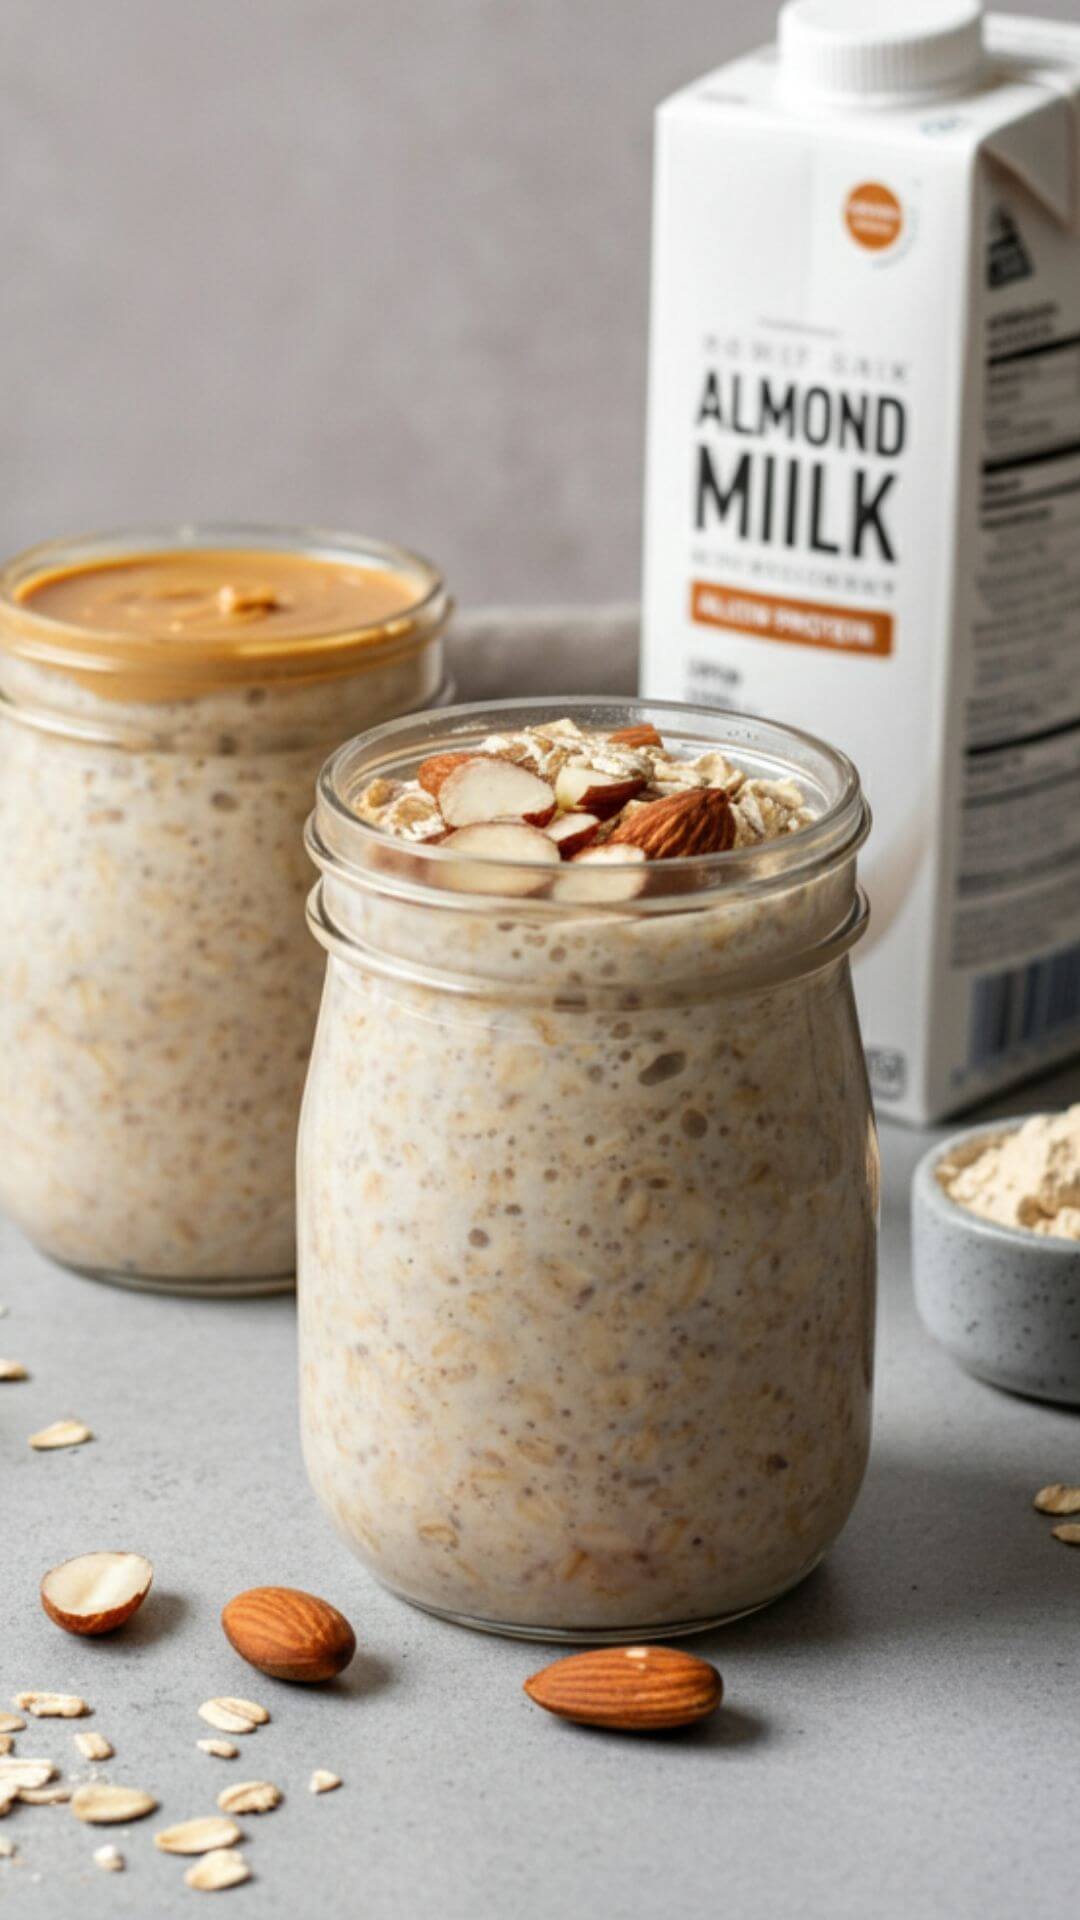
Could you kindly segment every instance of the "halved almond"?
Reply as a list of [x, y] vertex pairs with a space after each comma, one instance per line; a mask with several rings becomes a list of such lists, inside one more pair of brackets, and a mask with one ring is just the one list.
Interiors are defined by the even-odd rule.
[[123, 1824], [145, 1817], [156, 1809], [157, 1801], [151, 1794], [135, 1788], [93, 1781], [76, 1789], [70, 1803], [73, 1814], [86, 1824]]
[[79, 1636], [95, 1636], [116, 1631], [137, 1611], [149, 1592], [153, 1577], [152, 1563], [137, 1553], [104, 1550], [75, 1557], [50, 1570], [41, 1580], [40, 1593], [43, 1609], [54, 1622], [68, 1632]]
[[162, 1851], [173, 1854], [199, 1854], [231, 1847], [243, 1838], [241, 1831], [231, 1819], [217, 1816], [208, 1816], [189, 1820], [158, 1831], [154, 1836], [155, 1847]]
[[618, 904], [637, 897], [647, 884], [646, 856], [640, 848], [608, 842], [598, 847], [591, 847], [580, 853], [571, 861], [569, 870], [558, 878], [552, 889], [555, 898], [571, 903]]
[[588, 812], [605, 819], [617, 812], [646, 786], [644, 774], [612, 774], [599, 772], [587, 766], [569, 764], [561, 768], [556, 777], [555, 791], [559, 806], [564, 809]]
[[457, 829], [478, 824], [504, 821], [544, 827], [557, 809], [555, 793], [551, 785], [523, 766], [489, 757], [471, 759], [451, 771], [442, 782], [438, 795], [439, 808], [448, 826]]
[[518, 823], [502, 822], [483, 822], [458, 829], [449, 835], [443, 845], [468, 858], [440, 867], [440, 877], [447, 886], [457, 891], [517, 896], [535, 893], [546, 884], [546, 877], [534, 869], [561, 865], [559, 848], [544, 830]]
[[241, 1884], [251, 1878], [250, 1869], [242, 1853], [231, 1848], [210, 1850], [184, 1873], [185, 1884], [194, 1890], [217, 1891]]
[[590, 845], [599, 830], [600, 822], [598, 815], [582, 812], [559, 813], [544, 830], [559, 848], [561, 859], [570, 859]]

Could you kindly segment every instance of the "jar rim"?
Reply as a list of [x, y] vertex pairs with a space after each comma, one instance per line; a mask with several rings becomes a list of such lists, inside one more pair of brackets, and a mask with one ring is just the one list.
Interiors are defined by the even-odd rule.
[[[225, 521], [147, 524], [51, 540], [21, 550], [0, 567], [0, 651], [107, 682], [108, 676], [136, 675], [150, 687], [159, 681], [182, 687], [266, 678], [315, 680], [332, 677], [411, 652], [443, 631], [453, 607], [442, 575], [432, 562], [409, 548], [360, 535], [319, 527]], [[314, 627], [310, 633], [276, 634], [266, 627], [251, 627], [241, 637], [201, 638], [198, 643], [164, 647], [158, 637], [79, 625], [34, 609], [31, 586], [55, 573], [105, 567], [129, 559], [196, 551], [288, 553], [356, 567], [382, 567], [416, 588], [397, 612], [366, 623]]]
[[[577, 695], [540, 701], [534, 698], [451, 706], [434, 715], [406, 715], [344, 742], [324, 764], [317, 783], [317, 803], [308, 828], [308, 850], [317, 865], [336, 879], [425, 904], [490, 913], [494, 899], [512, 900], [515, 911], [569, 916], [600, 911], [641, 914], [691, 910], [714, 903], [721, 886], [725, 901], [787, 889], [853, 859], [870, 830], [870, 813], [855, 765], [843, 752], [804, 730], [725, 709], [643, 698]], [[811, 790], [821, 809], [811, 823], [782, 838], [715, 853], [650, 862], [648, 888], [631, 901], [612, 898], [612, 868], [594, 866], [595, 896], [570, 903], [539, 891], [524, 895], [511, 882], [527, 873], [548, 872], [526, 863], [466, 857], [456, 848], [392, 837], [360, 817], [351, 803], [361, 788], [377, 777], [403, 777], [430, 754], [456, 751], [489, 735], [563, 717], [608, 731], [651, 721], [664, 734], [665, 742], [692, 741], [699, 752], [718, 747], [772, 777], [796, 779]], [[448, 885], [448, 869], [460, 871], [469, 868], [467, 889]]]

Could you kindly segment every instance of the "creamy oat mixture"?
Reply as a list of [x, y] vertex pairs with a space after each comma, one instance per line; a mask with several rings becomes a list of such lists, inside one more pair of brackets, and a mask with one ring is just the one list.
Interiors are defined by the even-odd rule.
[[[321, 970], [302, 917], [310, 876], [301, 837], [315, 778], [328, 747], [346, 731], [424, 703], [429, 654], [367, 660], [350, 676], [202, 686], [192, 697], [155, 698], [141, 668], [105, 681], [0, 650], [0, 839], [6, 852], [0, 893], [0, 1055], [8, 1066], [0, 1115], [0, 1202], [38, 1244], [55, 1257], [88, 1270], [198, 1285], [287, 1278], [294, 1270], [294, 1132], [321, 984]], [[250, 626], [251, 608], [202, 613], [196, 635], [220, 633], [223, 614]], [[91, 620], [85, 606], [49, 605], [50, 616]]]
[[[837, 927], [854, 886], [848, 866], [773, 895], [656, 914], [526, 901], [460, 908], [443, 892], [416, 903], [323, 880], [327, 913], [368, 951], [333, 951], [300, 1128], [300, 1282], [304, 1446], [313, 1483], [343, 1533], [383, 1580], [418, 1603], [481, 1621], [588, 1634], [676, 1624], [736, 1613], [776, 1595], [812, 1567], [845, 1521], [867, 1454], [875, 1255], [876, 1153], [846, 959], [796, 977], [808, 946]], [[562, 723], [483, 745], [551, 778], [570, 762], [622, 774], [632, 754], [647, 784], [618, 811], [703, 786], [730, 795], [736, 843], [768, 845], [810, 819], [796, 785], [747, 777], [715, 751], [679, 765], [660, 744], [625, 747]], [[357, 794], [354, 811], [402, 839], [440, 832], [425, 787], [411, 779]], [[386, 960], [426, 957], [442, 979], [402, 978]]]
[[936, 1167], [937, 1179], [952, 1200], [975, 1215], [997, 1224], [1027, 1229], [1038, 1235], [1080, 1241], [1080, 1104], [1059, 1113], [1035, 1115], [1001, 1137], [980, 1138], [964, 1143]]

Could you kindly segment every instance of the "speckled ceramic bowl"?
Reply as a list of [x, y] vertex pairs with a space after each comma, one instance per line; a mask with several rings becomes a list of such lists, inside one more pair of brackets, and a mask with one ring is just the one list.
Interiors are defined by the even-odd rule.
[[957, 1134], [935, 1145], [919, 1162], [913, 1180], [913, 1266], [916, 1305], [926, 1328], [966, 1370], [993, 1384], [1039, 1399], [1080, 1404], [1080, 1245], [986, 1222], [951, 1200], [936, 1179], [936, 1165], [971, 1140], [1000, 1138], [1022, 1122], [995, 1121]]

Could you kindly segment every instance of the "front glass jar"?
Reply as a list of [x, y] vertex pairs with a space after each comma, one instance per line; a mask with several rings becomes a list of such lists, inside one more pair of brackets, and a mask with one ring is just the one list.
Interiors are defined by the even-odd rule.
[[[759, 1607], [803, 1578], [835, 1537], [856, 1498], [869, 1447], [878, 1159], [847, 958], [866, 921], [854, 865], [869, 822], [853, 767], [820, 741], [744, 716], [655, 704], [561, 701], [465, 709], [381, 728], [339, 750], [322, 773], [308, 843], [321, 872], [308, 915], [330, 958], [301, 1120], [298, 1178], [302, 1428], [309, 1477], [337, 1526], [378, 1578], [413, 1603], [469, 1624], [525, 1635], [585, 1640], [679, 1633]], [[530, 869], [389, 837], [358, 816], [372, 780], [406, 781], [424, 758], [562, 717], [604, 733], [652, 722], [676, 756], [717, 749], [757, 778], [798, 782], [813, 818], [781, 841], [649, 864], [646, 888], [629, 901], [612, 866]]]
[[81, 1270], [135, 1284], [221, 1293], [289, 1286], [294, 1268], [293, 1168], [296, 1118], [320, 989], [320, 971], [302, 917], [308, 875], [301, 834], [317, 769], [332, 745], [351, 731], [439, 700], [447, 597], [436, 570], [409, 552], [338, 534], [243, 525], [141, 530], [37, 548], [14, 559], [0, 575], [0, 832], [6, 855], [0, 902], [0, 1202], [44, 1251]]

